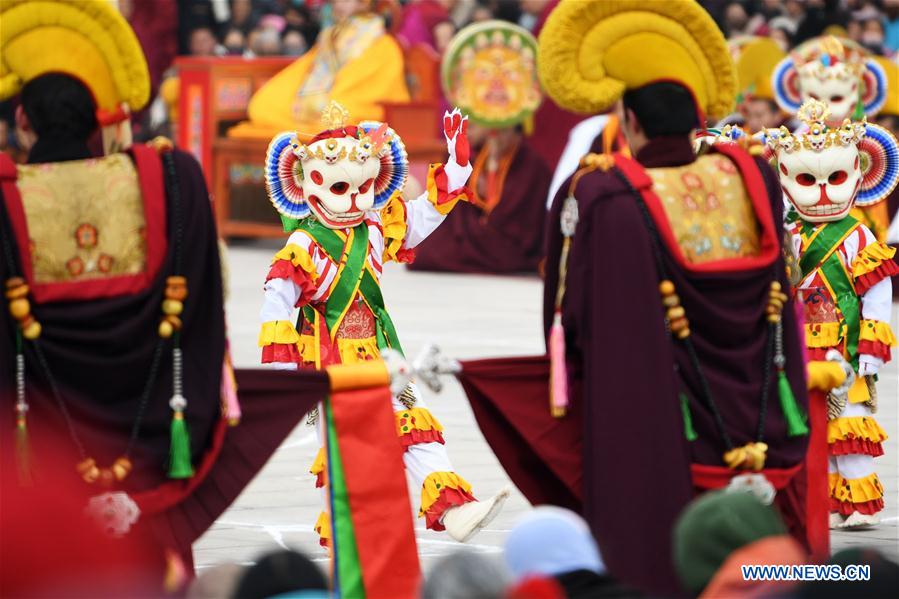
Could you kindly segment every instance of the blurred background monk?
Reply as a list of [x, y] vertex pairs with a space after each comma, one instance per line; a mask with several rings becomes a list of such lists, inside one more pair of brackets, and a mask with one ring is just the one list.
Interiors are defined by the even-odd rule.
[[249, 121], [241, 123], [229, 131], [231, 137], [271, 137], [282, 131], [316, 132], [321, 129], [319, 119], [324, 109], [332, 99], [336, 101], [361, 120], [380, 120], [384, 118], [381, 102], [404, 102], [410, 100], [404, 77], [404, 66], [402, 50], [395, 40], [386, 33], [383, 19], [371, 11], [372, 2], [368, 0], [333, 0], [331, 11], [336, 24], [321, 31], [314, 46], [304, 55], [272, 78], [252, 96], [248, 108]]
[[469, 138], [476, 153], [469, 185], [469, 202], [450, 213], [444, 224], [416, 249], [416, 260], [409, 266], [414, 270], [452, 271], [474, 273], [508, 273], [535, 272], [543, 253], [544, 200], [553, 174], [536, 151], [524, 142], [523, 129], [528, 128], [542, 97], [535, 69], [536, 41], [526, 29], [503, 21], [493, 20], [467, 26], [452, 39], [444, 55], [441, 71], [444, 92], [453, 104], [461, 107], [471, 120]]

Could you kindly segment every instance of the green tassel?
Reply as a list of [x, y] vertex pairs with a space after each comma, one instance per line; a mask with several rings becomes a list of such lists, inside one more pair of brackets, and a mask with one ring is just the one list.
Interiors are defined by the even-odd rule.
[[791, 437], [808, 435], [809, 431], [805, 417], [801, 414], [788, 380], [783, 370], [778, 370], [778, 388], [781, 406], [787, 425], [787, 434]]
[[684, 426], [685, 436], [688, 441], [692, 441], [697, 440], [698, 436], [693, 426], [691, 414], [688, 402], [688, 398], [685, 393], [681, 392], [679, 395], [682, 414]]
[[858, 121], [862, 119], [865, 115], [864, 105], [862, 101], [860, 96], [857, 102], [852, 116], [852, 120]]
[[183, 479], [190, 478], [195, 474], [191, 462], [190, 439], [183, 413], [179, 411], [175, 411], [171, 422], [170, 445], [170, 462], [168, 476], [174, 479]]
[[24, 416], [19, 416], [16, 428], [16, 434], [15, 445], [17, 469], [20, 484], [24, 486], [31, 486], [33, 481], [31, 463], [30, 446], [28, 436], [27, 425]]

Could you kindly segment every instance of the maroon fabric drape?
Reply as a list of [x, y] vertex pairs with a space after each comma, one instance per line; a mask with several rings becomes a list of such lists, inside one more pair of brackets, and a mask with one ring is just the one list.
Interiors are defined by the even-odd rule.
[[549, 363], [545, 356], [464, 361], [458, 377], [469, 399], [480, 430], [510, 478], [533, 505], [548, 504], [559, 505], [580, 512], [582, 508], [582, 412], [580, 404], [573, 405], [568, 417], [560, 419], [549, 418], [548, 382], [549, 378]]
[[[326, 372], [313, 370], [281, 371], [266, 369], [237, 369], [235, 373], [242, 414], [239, 425], [226, 428], [220, 451], [207, 475], [187, 496], [152, 517], [152, 527], [165, 545], [176, 549], [183, 554], [189, 554], [192, 543], [202, 535], [237, 497], [262, 468], [279, 446], [310, 410], [329, 393], [329, 379]], [[178, 485], [166, 494], [178, 500]]]

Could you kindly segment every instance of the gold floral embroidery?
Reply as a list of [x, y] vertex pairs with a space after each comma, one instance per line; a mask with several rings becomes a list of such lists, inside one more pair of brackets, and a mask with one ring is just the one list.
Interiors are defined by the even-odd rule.
[[28, 227], [35, 281], [41, 283], [79, 281], [142, 273], [146, 266], [145, 216], [136, 169], [127, 154], [116, 154], [104, 158], [35, 165], [18, 166], [18, 183]]
[[732, 162], [723, 156], [711, 154], [700, 157], [694, 163], [684, 166], [646, 169], [653, 182], [653, 189], [659, 197], [677, 241], [687, 261], [696, 264], [718, 260], [754, 256], [759, 254], [759, 228], [752, 204]]

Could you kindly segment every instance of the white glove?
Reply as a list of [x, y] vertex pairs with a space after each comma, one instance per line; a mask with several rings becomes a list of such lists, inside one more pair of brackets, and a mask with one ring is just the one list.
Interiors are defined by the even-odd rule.
[[876, 375], [884, 363], [883, 359], [867, 354], [860, 354], [859, 359], [859, 376]]

